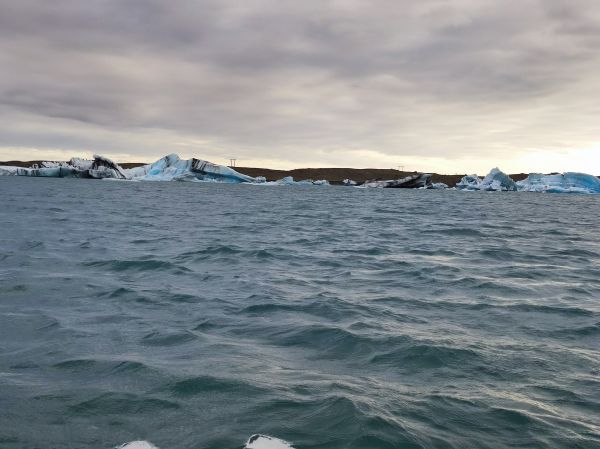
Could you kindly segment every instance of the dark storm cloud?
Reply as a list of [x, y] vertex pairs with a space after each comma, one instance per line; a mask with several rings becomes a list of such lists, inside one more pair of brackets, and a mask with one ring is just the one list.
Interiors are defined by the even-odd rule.
[[146, 140], [123, 137], [150, 134], [163, 145], [178, 140], [210, 142], [216, 148], [237, 148], [245, 158], [313, 161], [330, 151], [365, 149], [389, 155], [431, 155], [443, 158], [515, 152], [521, 148], [557, 148], [591, 144], [597, 131], [590, 114], [598, 113], [596, 105], [600, 8], [593, 1], [386, 1], [211, 1], [101, 0], [0, 1], [0, 147], [44, 147], [44, 138], [53, 148], [92, 147], [107, 143], [103, 151], [145, 155], [157, 150]]

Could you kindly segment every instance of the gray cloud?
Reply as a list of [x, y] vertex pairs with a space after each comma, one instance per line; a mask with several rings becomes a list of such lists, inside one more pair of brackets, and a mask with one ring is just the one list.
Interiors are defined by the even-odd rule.
[[501, 2], [480, 0], [369, 1], [181, 0], [89, 0], [21, 1], [0, 0], [0, 146], [7, 151], [24, 148], [102, 151], [145, 160], [179, 148], [199, 156], [226, 157], [233, 153], [249, 161], [272, 161], [283, 166], [313, 163], [379, 165], [393, 159], [438, 158], [436, 164], [453, 159], [485, 163], [511, 161], [526, 149], [559, 153], [598, 144], [598, 70], [600, 66], [600, 8], [595, 1], [539, 0]]

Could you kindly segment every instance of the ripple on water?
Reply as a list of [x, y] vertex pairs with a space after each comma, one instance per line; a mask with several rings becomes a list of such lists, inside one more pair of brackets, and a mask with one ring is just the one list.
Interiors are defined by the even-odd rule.
[[0, 323], [0, 447], [10, 449], [45, 447], [106, 448], [141, 438], [162, 447], [221, 449], [236, 446], [258, 432], [292, 441], [295, 448], [503, 448], [562, 449], [600, 447], [600, 380], [600, 305], [600, 248], [594, 223], [600, 221], [600, 196], [594, 197], [328, 188], [250, 188], [246, 186], [173, 183], [98, 183], [76, 180], [0, 179]]

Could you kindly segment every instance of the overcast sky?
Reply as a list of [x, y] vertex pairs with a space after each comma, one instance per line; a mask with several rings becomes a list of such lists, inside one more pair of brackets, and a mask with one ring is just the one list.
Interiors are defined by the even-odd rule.
[[60, 159], [101, 153], [121, 161], [151, 161], [171, 152], [223, 163], [236, 156], [239, 165], [284, 168], [315, 166], [392, 167], [453, 173], [486, 172], [495, 165], [509, 172], [575, 170], [600, 173], [600, 2], [596, 0], [410, 0], [0, 0], [0, 159]]

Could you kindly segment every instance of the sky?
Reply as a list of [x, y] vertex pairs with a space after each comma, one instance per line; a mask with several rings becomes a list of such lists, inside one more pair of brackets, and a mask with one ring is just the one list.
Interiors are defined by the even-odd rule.
[[454, 173], [484, 173], [497, 166], [508, 172], [581, 171], [600, 175], [600, 4], [595, 0], [194, 0], [0, 0], [0, 160], [66, 159], [99, 153], [120, 161], [150, 162], [170, 153], [224, 163], [235, 157], [238, 165], [289, 169], [303, 167], [370, 167]]

